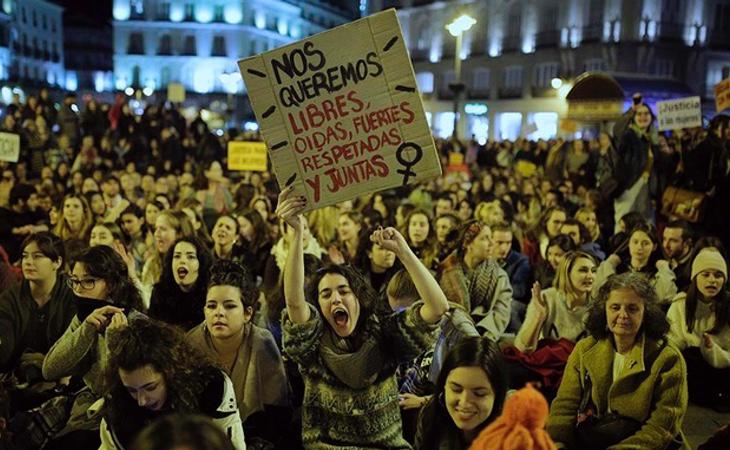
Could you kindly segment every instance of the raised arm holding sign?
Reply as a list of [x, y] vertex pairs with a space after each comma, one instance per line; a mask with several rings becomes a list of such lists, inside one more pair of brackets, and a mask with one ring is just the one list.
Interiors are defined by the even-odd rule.
[[239, 66], [260, 125], [280, 187], [293, 186], [293, 192], [308, 199], [306, 210], [334, 204], [363, 194], [429, 179], [441, 175], [441, 167], [416, 86], [416, 82], [394, 10], [389, 10], [263, 54], [239, 61]]

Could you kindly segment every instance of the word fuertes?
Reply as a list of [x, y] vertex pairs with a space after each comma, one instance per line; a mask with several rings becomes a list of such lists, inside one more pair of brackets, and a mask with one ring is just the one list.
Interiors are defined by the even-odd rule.
[[283, 54], [280, 59], [271, 59], [271, 66], [278, 85], [283, 84], [287, 78], [291, 80], [297, 78], [296, 83], [279, 88], [278, 96], [282, 105], [286, 107], [298, 107], [304, 102], [315, 98], [325, 93], [336, 93], [350, 85], [355, 85], [369, 77], [377, 77], [383, 73], [383, 68], [378, 60], [376, 52], [368, 52], [364, 57], [356, 61], [327, 68], [327, 61], [323, 52], [315, 48], [313, 42], [306, 42], [302, 47]]
[[[289, 124], [296, 137], [294, 141], [294, 151], [300, 155], [299, 164], [305, 174], [327, 168], [323, 173], [328, 182], [326, 188], [330, 193], [334, 193], [347, 186], [366, 181], [374, 177], [387, 177], [390, 172], [384, 158], [378, 151], [385, 147], [396, 147], [403, 142], [397, 124], [411, 124], [415, 119], [415, 114], [409, 102], [405, 101], [399, 104], [372, 111], [367, 110], [365, 102], [359, 98], [357, 91], [351, 91], [345, 94], [316, 103], [312, 102], [295, 113], [288, 113]], [[315, 203], [321, 198], [321, 186], [320, 175], [318, 174], [305, 180], [314, 192]], [[349, 124], [345, 125], [345, 120], [349, 120]]]

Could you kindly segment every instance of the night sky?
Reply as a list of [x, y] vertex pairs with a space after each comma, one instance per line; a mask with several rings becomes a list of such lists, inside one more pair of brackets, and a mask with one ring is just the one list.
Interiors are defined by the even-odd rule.
[[111, 21], [112, 15], [112, 0], [53, 0], [51, 1], [65, 8], [64, 15], [70, 14], [82, 16], [97, 22]]

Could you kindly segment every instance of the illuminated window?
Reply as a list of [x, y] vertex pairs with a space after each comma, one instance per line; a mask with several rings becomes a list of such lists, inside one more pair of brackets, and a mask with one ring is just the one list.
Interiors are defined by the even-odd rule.
[[504, 69], [503, 87], [510, 89], [520, 89], [523, 84], [523, 66], [510, 66]]
[[215, 36], [213, 40], [213, 45], [212, 49], [211, 56], [223, 57], [227, 56], [225, 40], [224, 36]]
[[539, 112], [528, 114], [528, 123], [534, 124], [534, 131], [526, 136], [528, 139], [532, 140], [545, 139], [545, 140], [554, 138], [557, 134], [558, 126], [558, 114], [553, 112]]
[[496, 114], [495, 121], [498, 134], [497, 139], [502, 140], [516, 140], [520, 135], [522, 124], [522, 114], [517, 112], [505, 112]]
[[433, 92], [434, 88], [434, 76], [432, 72], [421, 72], [416, 74], [416, 79], [418, 87], [421, 93], [425, 94], [429, 94]]
[[488, 92], [490, 87], [490, 70], [486, 68], [475, 68], [473, 72], [473, 80], [472, 87], [474, 91], [479, 92]]
[[559, 75], [559, 64], [556, 62], [551, 62], [549, 63], [542, 63], [535, 65], [532, 83], [533, 87], [543, 88], [547, 88], [551, 86], [551, 80]]

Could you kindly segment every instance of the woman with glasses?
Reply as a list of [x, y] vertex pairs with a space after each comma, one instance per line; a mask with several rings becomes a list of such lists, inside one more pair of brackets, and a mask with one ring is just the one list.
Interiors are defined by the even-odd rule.
[[18, 365], [22, 354], [38, 354], [39, 358], [37, 370], [39, 378], [42, 358], [65, 331], [75, 314], [74, 295], [67, 285], [63, 270], [65, 263], [65, 256], [63, 244], [60, 238], [48, 232], [41, 232], [27, 236], [22, 245], [21, 266], [24, 280], [18, 285], [3, 292], [0, 296], [0, 372], [10, 372]]
[[[106, 246], [89, 247], [77, 256], [70, 276], [67, 281], [74, 294], [77, 313], [61, 338], [54, 344], [43, 361], [43, 376], [47, 379], [56, 379], [72, 375], [80, 375], [89, 390], [89, 395], [77, 397], [69, 423], [82, 430], [97, 430], [100, 418], [87, 416], [86, 411], [93, 401], [102, 396], [102, 371], [106, 361], [107, 341], [115, 326], [127, 323], [128, 317], [132, 317], [142, 309], [142, 299], [137, 288], [129, 277], [126, 264], [114, 249]], [[74, 413], [78, 413], [81, 417], [74, 417]]]
[[346, 265], [328, 265], [319, 270], [312, 279], [305, 294], [304, 279], [303, 225], [300, 216], [306, 204], [306, 198], [294, 196], [291, 186], [280, 193], [277, 214], [292, 227], [294, 234], [284, 270], [284, 289], [287, 313], [283, 320], [284, 348], [289, 357], [298, 364], [305, 386], [302, 414], [303, 444], [306, 449], [321, 449], [338, 447], [365, 449], [411, 449], [403, 437], [395, 372], [398, 360], [414, 357], [433, 344], [431, 332], [448, 308], [446, 297], [427, 269], [408, 246], [403, 236], [394, 227], [376, 231], [371, 236], [380, 246], [394, 252], [410, 275], [423, 302], [418, 302], [399, 314], [386, 313], [384, 302], [378, 302], [377, 295], [356, 270]]

